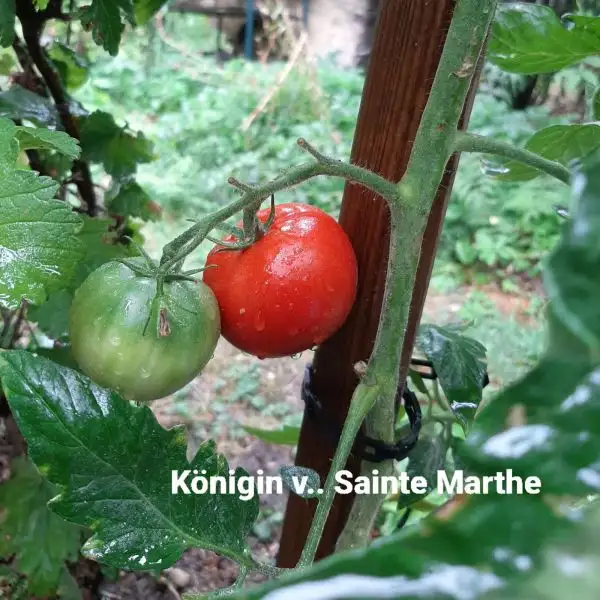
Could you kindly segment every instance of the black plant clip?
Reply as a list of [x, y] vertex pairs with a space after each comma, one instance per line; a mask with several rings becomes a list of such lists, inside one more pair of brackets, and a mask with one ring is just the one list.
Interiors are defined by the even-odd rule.
[[[363, 449], [360, 458], [372, 462], [377, 463], [392, 459], [400, 461], [407, 457], [417, 442], [421, 427], [422, 416], [421, 407], [415, 394], [405, 385], [403, 392], [396, 400], [398, 406], [402, 399], [410, 424], [410, 432], [392, 445], [359, 433], [357, 437], [359, 444]], [[308, 416], [318, 423], [331, 440], [337, 444], [341, 435], [342, 427], [328, 419], [324, 416], [321, 402], [312, 390], [313, 367], [309, 363], [305, 369], [301, 392], [301, 396], [306, 406]]]

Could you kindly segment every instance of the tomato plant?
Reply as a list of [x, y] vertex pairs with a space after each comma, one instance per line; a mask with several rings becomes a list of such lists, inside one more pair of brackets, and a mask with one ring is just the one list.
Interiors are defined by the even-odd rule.
[[[120, 391], [126, 398], [144, 402], [163, 397], [181, 388], [196, 376], [212, 356], [220, 334], [220, 322], [217, 301], [208, 287], [201, 282], [177, 281], [165, 282], [160, 305], [166, 310], [169, 326], [167, 335], [156, 335], [156, 324], [160, 318], [160, 308], [155, 300], [156, 280], [136, 273], [124, 264], [115, 261], [106, 263], [90, 274], [76, 291], [70, 312], [69, 330], [72, 354], [84, 373], [101, 385]], [[137, 258], [140, 267], [144, 263]]]
[[[159, 262], [144, 255], [134, 219], [156, 218], [151, 199], [135, 179], [136, 165], [153, 160], [152, 144], [104, 111], [87, 112], [67, 93], [85, 78], [83, 63], [71, 49], [49, 53], [43, 45], [46, 21], [77, 22], [114, 56], [126, 23], [144, 24], [162, 4], [161, 0], [92, 0], [84, 5], [51, 0], [0, 2], [0, 42], [20, 65], [7, 79], [0, 120], [0, 362], [2, 435], [21, 435], [19, 448], [27, 448], [27, 458], [11, 462], [11, 478], [0, 491], [0, 556], [27, 576], [29, 593], [39, 596], [71, 595], [74, 584], [68, 568], [81, 554], [119, 570], [158, 571], [173, 565], [189, 547], [207, 549], [239, 564], [234, 586], [208, 597], [278, 598], [465, 597], [562, 597], [576, 585], [581, 597], [597, 597], [595, 554], [600, 443], [600, 323], [598, 317], [600, 254], [600, 127], [595, 123], [553, 126], [535, 134], [523, 148], [460, 130], [467, 94], [489, 38], [490, 60], [515, 73], [550, 73], [600, 52], [600, 19], [586, 15], [566, 16], [567, 27], [547, 5], [501, 4], [494, 0], [446, 0], [438, 2], [383, 2], [379, 48], [409, 54], [388, 56], [406, 67], [408, 81], [418, 80], [419, 56], [435, 61], [436, 77], [410, 89], [414, 101], [397, 106], [398, 90], [375, 89], [419, 128], [401, 141], [411, 146], [403, 174], [392, 178], [324, 155], [301, 138], [297, 143], [310, 157], [267, 182], [252, 185], [228, 179], [241, 195], [197, 221], [163, 247]], [[370, 446], [380, 449], [379, 475], [394, 476], [398, 468], [388, 451], [403, 445], [397, 403], [406, 382], [400, 362], [410, 325], [416, 325], [411, 307], [422, 262], [423, 240], [438, 191], [455, 153], [495, 155], [491, 175], [516, 182], [549, 175], [572, 190], [562, 237], [545, 264], [548, 326], [548, 348], [532, 371], [481, 405], [485, 352], [457, 328], [423, 327], [417, 340], [440, 380], [421, 414], [419, 437], [409, 453], [406, 473], [424, 477], [428, 495], [436, 472], [465, 472], [479, 480], [494, 479], [501, 470], [541, 477], [541, 493], [458, 493], [425, 523], [369, 544], [384, 494], [357, 492], [333, 557], [314, 564], [337, 489], [336, 482], [363, 426]], [[259, 513], [258, 498], [241, 497], [250, 478], [244, 468], [232, 469], [210, 439], [190, 453], [183, 430], [162, 427], [151, 408], [128, 400], [149, 401], [184, 386], [210, 358], [219, 334], [220, 316], [233, 343], [264, 357], [291, 353], [320, 342], [342, 325], [354, 300], [357, 272], [352, 248], [334, 220], [307, 206], [281, 205], [272, 224], [244, 250], [212, 251], [203, 284], [196, 281], [197, 270], [183, 270], [186, 259], [225, 222], [242, 211], [244, 227], [270, 221], [261, 204], [274, 194], [318, 176], [337, 177], [375, 193], [386, 201], [391, 221], [383, 305], [370, 355], [342, 366], [358, 379], [333, 455], [320, 455], [327, 467], [325, 482], [305, 465], [281, 467], [282, 479], [314, 512], [299, 560], [289, 569], [280, 569], [254, 556], [248, 539]], [[446, 41], [440, 56], [427, 27], [415, 28], [399, 11], [408, 6], [418, 16], [418, 6]], [[242, 590], [248, 574], [257, 572], [272, 579], [263, 586]], [[425, 506], [413, 492], [396, 496], [397, 506]], [[412, 372], [411, 379], [421, 394], [428, 395], [424, 376]], [[384, 110], [369, 134], [389, 131]], [[92, 177], [101, 168], [108, 186], [101, 194]], [[63, 350], [70, 350], [81, 368], [66, 367]], [[311, 489], [293, 487], [297, 475], [306, 476]], [[212, 477], [218, 477], [216, 491], [199, 490]], [[374, 77], [367, 79], [366, 93], [374, 97]], [[594, 119], [600, 114], [599, 92], [594, 96]], [[363, 472], [370, 475], [372, 454], [363, 461]], [[68, 326], [56, 317], [70, 313]]]
[[[339, 329], [349, 314], [356, 295], [357, 275], [356, 257], [346, 233], [332, 217], [318, 208], [298, 203], [287, 203], [276, 206], [274, 219], [267, 232], [248, 248], [241, 250], [228, 250], [217, 244], [209, 254], [206, 262], [207, 270], [203, 273], [204, 282], [212, 289], [219, 303], [223, 336], [238, 349], [262, 358], [286, 356], [301, 352], [321, 343]], [[265, 209], [256, 215], [263, 224], [269, 218], [269, 210]], [[236, 239], [231, 234], [225, 241], [232, 242]]]

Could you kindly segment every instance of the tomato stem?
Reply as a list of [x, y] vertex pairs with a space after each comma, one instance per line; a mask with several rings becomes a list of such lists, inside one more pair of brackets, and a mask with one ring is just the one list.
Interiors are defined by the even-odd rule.
[[[376, 382], [377, 401], [366, 419], [365, 434], [385, 442], [395, 442], [395, 399], [398, 388], [403, 386], [398, 367], [401, 357], [425, 225], [447, 164], [453, 152], [457, 129], [470, 86], [495, 12], [497, 0], [458, 0], [431, 92], [417, 132], [406, 171], [398, 185], [396, 199], [390, 204], [391, 220], [390, 249], [383, 306], [374, 348], [363, 381]], [[384, 497], [376, 494], [356, 495], [346, 526], [338, 540], [337, 551], [366, 545]], [[347, 419], [353, 426], [344, 430], [329, 473], [334, 472], [352, 439], [347, 440], [361, 414], [356, 406], [355, 397], [364, 393], [362, 384], [356, 388]], [[323, 527], [316, 515], [307, 539], [307, 547], [316, 549]], [[319, 518], [328, 513], [333, 498], [326, 488], [318, 508]], [[389, 461], [376, 465], [381, 475], [392, 474], [393, 463]], [[371, 477], [374, 465], [365, 461], [361, 473]], [[314, 557], [312, 550], [302, 553], [304, 563]]]
[[554, 177], [566, 184], [569, 185], [571, 181], [571, 175], [569, 170], [560, 163], [545, 158], [528, 150], [520, 148], [509, 143], [503, 141], [465, 132], [457, 132], [454, 141], [454, 150], [458, 152], [475, 152], [496, 155], [515, 160]]
[[244, 209], [258, 210], [262, 202], [278, 191], [290, 188], [316, 176], [325, 175], [342, 178], [362, 185], [380, 195], [390, 203], [396, 202], [398, 194], [396, 184], [389, 181], [379, 175], [361, 167], [326, 157], [317, 151], [303, 139], [299, 138], [298, 145], [309, 153], [315, 160], [290, 168], [271, 181], [261, 185], [251, 186], [244, 184], [233, 178], [229, 178], [229, 183], [244, 192], [240, 198], [201, 219], [173, 240], [164, 246], [160, 264], [161, 272], [166, 273], [197, 248], [211, 231], [226, 220]]

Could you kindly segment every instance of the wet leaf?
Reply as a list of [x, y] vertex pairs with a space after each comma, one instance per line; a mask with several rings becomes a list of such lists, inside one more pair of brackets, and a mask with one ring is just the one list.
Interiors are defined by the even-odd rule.
[[84, 253], [83, 245], [77, 235], [83, 226], [81, 218], [63, 202], [53, 199], [58, 186], [50, 177], [39, 177], [34, 171], [0, 171], [0, 302], [10, 308], [16, 309], [24, 298], [35, 305], [44, 302], [48, 294], [61, 289], [72, 282]]
[[81, 143], [85, 159], [102, 164], [107, 172], [117, 179], [124, 178], [134, 173], [139, 163], [147, 163], [155, 159], [152, 143], [140, 133], [136, 135], [127, 132], [116, 124], [111, 114], [100, 111], [96, 111], [84, 120], [81, 132]]
[[422, 434], [419, 438], [417, 444], [408, 457], [407, 473], [410, 480], [418, 476], [424, 477], [427, 482], [427, 488], [425, 493], [421, 494], [412, 493], [410, 494], [400, 494], [398, 501], [398, 509], [404, 508], [424, 499], [429, 493], [435, 489], [437, 482], [438, 471], [443, 470], [446, 463], [446, 458], [449, 446], [449, 438], [443, 435], [432, 435]]
[[[186, 458], [187, 444], [182, 428], [162, 429], [148, 406], [134, 406], [114, 392], [99, 387], [77, 372], [25, 351], [5, 351], [0, 358], [0, 377], [13, 415], [28, 444], [30, 457], [50, 481], [60, 487], [60, 495], [52, 500], [50, 508], [64, 519], [90, 528], [95, 534], [85, 544], [83, 552], [97, 561], [124, 569], [143, 570], [169, 567], [190, 547], [204, 548], [247, 562], [246, 538], [257, 516], [258, 502], [256, 497], [243, 501], [237, 494], [194, 492], [194, 469], [208, 478], [218, 475], [224, 478], [225, 484], [231, 479], [236, 485], [248, 473], [238, 468], [231, 476], [226, 458], [216, 453], [214, 441], [202, 443], [191, 462]], [[173, 485], [178, 493], [172, 494]]]
[[442, 327], [434, 325], [422, 324], [419, 329], [416, 344], [425, 354], [432, 363], [442, 388], [449, 401], [462, 403], [467, 402], [478, 404], [481, 399], [486, 367], [486, 351], [484, 346], [475, 340], [461, 333], [461, 330], [451, 326]]
[[247, 426], [243, 426], [244, 430], [250, 434], [268, 443], [275, 444], [296, 446], [298, 442], [300, 433], [300, 427], [286, 425], [282, 425], [281, 428], [269, 430]]
[[133, 0], [134, 5], [136, 25], [145, 25], [160, 9], [160, 8], [166, 4], [168, 0]]
[[320, 495], [317, 490], [321, 489], [321, 484], [319, 474], [315, 471], [309, 468], [291, 465], [289, 466], [284, 466], [280, 468], [280, 473], [284, 484], [290, 491], [299, 496], [306, 499], [318, 497]]
[[30, 121], [39, 126], [45, 126], [56, 127], [58, 123], [58, 114], [54, 105], [50, 100], [23, 88], [17, 85], [14, 85], [9, 89], [0, 93], [0, 116], [23, 121]]
[[16, 7], [15, 0], [3, 0], [0, 4], [0, 46], [4, 47], [8, 47], [12, 44], [14, 37], [15, 19]]
[[115, 215], [137, 217], [146, 221], [157, 220], [161, 214], [161, 209], [138, 183], [132, 180], [126, 180], [122, 181], [116, 180], [105, 195], [105, 206], [110, 213]]
[[[600, 147], [600, 126], [595, 124], [555, 125], [539, 130], [525, 143], [525, 149], [546, 158], [568, 166], [575, 160], [584, 158]], [[517, 161], [511, 160], [502, 161], [495, 157], [490, 174], [497, 173], [495, 178], [507, 181], [523, 181], [530, 180], [542, 175], [541, 171]]]
[[82, 529], [62, 519], [47, 508], [47, 504], [59, 491], [41, 476], [33, 464], [26, 457], [17, 457], [11, 464], [12, 477], [0, 486], [0, 505], [3, 509], [0, 513], [0, 557], [6, 559], [15, 554], [19, 571], [27, 576], [29, 592], [37, 596], [53, 595], [60, 583], [65, 567], [65, 561], [72, 561], [77, 558], [82, 536]]
[[117, 55], [121, 39], [125, 26], [122, 20], [122, 16], [126, 18], [132, 25], [134, 20], [132, 0], [92, 0], [91, 4], [82, 8], [80, 12], [80, 18], [84, 29], [91, 29], [95, 43], [101, 46], [113, 56]]
[[77, 141], [64, 132], [53, 131], [43, 128], [37, 128], [18, 126], [16, 129], [16, 138], [19, 144], [21, 150], [33, 149], [54, 150], [71, 159], [75, 159], [79, 157], [81, 150]]
[[61, 80], [69, 91], [73, 91], [79, 88], [87, 81], [89, 74], [89, 63], [85, 58], [59, 42], [54, 42], [48, 51], [48, 55], [51, 60], [59, 72]]
[[526, 74], [552, 73], [582, 60], [589, 56], [600, 54], [600, 21], [596, 18], [568, 16], [561, 22], [553, 8], [521, 2], [499, 4], [493, 25], [487, 58], [494, 64], [507, 71]]

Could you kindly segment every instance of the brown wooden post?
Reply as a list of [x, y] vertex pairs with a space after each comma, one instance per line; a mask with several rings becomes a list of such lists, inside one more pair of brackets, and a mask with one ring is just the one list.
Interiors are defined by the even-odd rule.
[[[351, 162], [368, 168], [391, 180], [399, 181], [406, 167], [413, 141], [433, 81], [456, 0], [382, 0], [373, 43], [351, 155]], [[389, 213], [384, 201], [373, 193], [357, 185], [346, 184], [339, 220], [351, 239], [357, 255], [359, 270], [359, 284], [357, 300], [350, 316], [342, 329], [318, 349], [315, 355], [313, 389], [323, 403], [323, 408], [328, 417], [342, 424], [346, 416], [351, 396], [358, 382], [352, 366], [360, 360], [368, 360], [374, 344], [382, 301], [389, 242]], [[421, 314], [456, 165], [454, 159], [449, 165], [430, 216], [424, 238], [401, 369], [406, 371]], [[286, 510], [278, 559], [279, 567], [293, 567], [298, 560], [312, 520], [316, 503], [290, 494]], [[305, 414], [295, 464], [315, 469], [325, 481], [335, 447]], [[352, 501], [350, 495], [337, 495], [317, 553], [317, 559], [331, 554], [347, 518]], [[353, 454], [345, 467], [355, 473], [359, 473], [360, 463]], [[473, 94], [473, 89], [462, 120], [468, 120]]]

